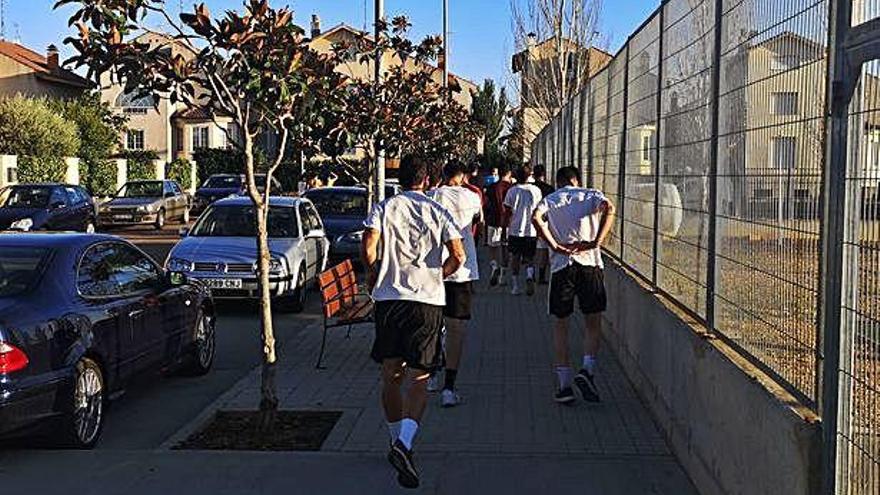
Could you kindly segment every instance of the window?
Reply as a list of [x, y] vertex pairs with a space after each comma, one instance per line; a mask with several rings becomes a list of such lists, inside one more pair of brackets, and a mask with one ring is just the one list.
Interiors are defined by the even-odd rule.
[[799, 64], [797, 56], [785, 54], [776, 54], [772, 56], [771, 65], [771, 72], [780, 72], [792, 69], [798, 67]]
[[225, 148], [234, 148], [236, 144], [242, 142], [241, 135], [241, 130], [237, 123], [232, 122], [227, 125], [227, 131], [228, 132], [224, 133], [225, 139]]
[[128, 129], [126, 136], [126, 149], [131, 150], [144, 150], [144, 131], [141, 129]]
[[643, 134], [642, 137], [641, 156], [641, 160], [643, 163], [647, 163], [651, 162], [651, 152], [652, 136], [649, 134]]
[[206, 126], [193, 127], [192, 149], [194, 150], [208, 148], [209, 146], [209, 128]]
[[3, 282], [0, 286], [0, 297], [14, 296], [26, 291], [35, 285], [44, 270], [49, 253], [46, 249], [39, 248], [10, 246], [0, 246], [0, 271], [3, 275]]
[[158, 100], [153, 94], [145, 93], [140, 90], [134, 90], [120, 93], [115, 102], [115, 106], [122, 108], [124, 113], [129, 114], [146, 114], [149, 109], [156, 107]]
[[57, 206], [69, 206], [70, 203], [67, 192], [62, 188], [53, 188], [51, 192], [49, 203], [49, 207], [53, 208]]
[[796, 139], [793, 137], [776, 137], [771, 139], [771, 152], [770, 161], [772, 169], [781, 170], [791, 170], [795, 168], [796, 154]]
[[184, 148], [184, 134], [183, 129], [178, 127], [174, 129], [175, 151], [181, 152]]
[[89, 248], [84, 255], [77, 270], [77, 288], [81, 295], [93, 297], [129, 295], [156, 288], [161, 278], [158, 268], [149, 259], [133, 248], [123, 244], [112, 242], [98, 244]]
[[797, 115], [798, 113], [798, 93], [794, 92], [776, 92], [771, 95], [772, 112], [776, 115], [788, 116]]

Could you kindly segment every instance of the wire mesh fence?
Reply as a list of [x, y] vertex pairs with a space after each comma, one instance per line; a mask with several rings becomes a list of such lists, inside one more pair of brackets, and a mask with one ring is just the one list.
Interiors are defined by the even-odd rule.
[[[533, 145], [533, 162], [547, 165], [550, 175], [561, 166], [578, 166], [588, 185], [601, 189], [618, 207], [618, 219], [605, 251], [663, 292], [778, 381], [806, 406], [821, 414], [822, 401], [840, 403], [837, 436], [837, 493], [855, 495], [880, 493], [880, 60], [865, 64], [850, 106], [846, 176], [843, 293], [839, 302], [839, 397], [821, 398], [823, 353], [836, 351], [823, 347], [822, 305], [838, 305], [823, 294], [822, 249], [824, 199], [828, 176], [829, 54], [834, 42], [831, 0], [666, 0], [568, 106], [539, 134]], [[880, 0], [852, 0], [852, 26], [880, 17]]]

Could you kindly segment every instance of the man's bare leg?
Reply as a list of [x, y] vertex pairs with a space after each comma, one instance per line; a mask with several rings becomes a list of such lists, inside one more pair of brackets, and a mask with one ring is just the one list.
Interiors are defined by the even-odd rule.
[[558, 383], [558, 389], [555, 400], [560, 403], [570, 403], [575, 399], [571, 388], [573, 381], [573, 371], [570, 365], [569, 358], [568, 339], [569, 317], [564, 318], [556, 318], [554, 324], [553, 340], [554, 346], [554, 362]]
[[541, 285], [545, 285], [548, 283], [549, 249], [542, 248], [538, 248], [536, 252], [536, 264], [538, 271], [537, 282]]
[[446, 318], [446, 358], [445, 379], [441, 405], [445, 407], [452, 407], [458, 405], [459, 401], [458, 397], [455, 393], [455, 385], [463, 351], [463, 346], [467, 321], [455, 318]]
[[520, 255], [511, 253], [510, 258], [510, 265], [511, 281], [512, 289], [511, 293], [515, 295], [521, 293], [519, 286], [519, 276], [520, 270], [522, 263], [522, 259]]
[[400, 427], [404, 412], [403, 407], [403, 400], [401, 390], [405, 373], [404, 363], [402, 359], [384, 359], [382, 365], [382, 376], [383, 380], [382, 399], [382, 404], [388, 426], [390, 438], [392, 443], [397, 439], [400, 433]]
[[601, 337], [602, 313], [593, 313], [585, 315], [585, 321], [583, 339], [583, 359], [581, 369], [574, 378], [574, 382], [577, 386], [585, 400], [592, 402], [599, 402], [598, 390], [595, 383], [596, 365], [596, 359], [600, 345]]

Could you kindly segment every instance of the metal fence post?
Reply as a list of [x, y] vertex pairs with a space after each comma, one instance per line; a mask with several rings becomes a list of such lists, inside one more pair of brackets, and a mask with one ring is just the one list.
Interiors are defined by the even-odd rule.
[[[622, 123], [619, 147], [618, 195], [620, 227], [619, 238], [620, 236], [620, 258], [624, 261], [625, 247], [625, 233], [626, 229], [625, 222], [626, 217], [625, 202], [626, 155], [627, 147], [627, 124], [628, 126], [627, 110], [629, 83], [629, 58], [630, 44], [632, 37], [627, 40], [625, 48], [623, 52], [624, 59], [622, 107]], [[609, 74], [612, 79], [614, 74]], [[609, 78], [609, 86], [611, 81]]]
[[823, 454], [822, 465], [822, 493], [830, 495], [836, 493], [838, 478], [838, 447], [837, 434], [839, 419], [841, 340], [843, 273], [845, 252], [846, 192], [847, 157], [849, 125], [847, 112], [852, 93], [846, 89], [851, 84], [845, 43], [852, 16], [852, 2], [829, 2], [829, 54], [826, 96], [828, 119], [822, 186], [821, 263], [818, 334], [821, 364], [821, 375], [818, 379], [818, 407], [822, 417]]
[[594, 188], [596, 187], [594, 181], [594, 149], [593, 145], [594, 135], [594, 100], [592, 90], [592, 78], [587, 87], [587, 119], [588, 123], [587, 132], [587, 170], [586, 181], [588, 186]]
[[661, 153], [660, 145], [661, 139], [662, 105], [664, 52], [665, 5], [660, 5], [658, 17], [659, 28], [657, 78], [656, 102], [655, 140], [654, 161], [654, 172], [655, 176], [653, 238], [652, 251], [652, 270], [651, 281], [655, 286], [659, 285], [658, 276], [659, 233], [660, 223]]
[[713, 64], [711, 74], [711, 123], [709, 169], [709, 212], [707, 259], [706, 322], [710, 333], [715, 331], [715, 297], [716, 282], [717, 232], [717, 201], [720, 111], [720, 79], [721, 73], [722, 25], [723, 9], [722, 0], [715, 0], [714, 7], [714, 37]]

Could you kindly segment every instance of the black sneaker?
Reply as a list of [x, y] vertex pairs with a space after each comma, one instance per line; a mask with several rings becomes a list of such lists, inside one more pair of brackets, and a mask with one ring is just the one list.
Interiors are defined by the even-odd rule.
[[492, 287], [497, 286], [499, 282], [500, 274], [500, 269], [496, 268], [493, 268], [491, 274], [489, 282], [489, 285]]
[[398, 439], [392, 446], [388, 456], [388, 460], [397, 471], [399, 484], [403, 487], [413, 489], [419, 487], [419, 476], [412, 460], [412, 451], [406, 448], [404, 444]]
[[575, 396], [573, 391], [571, 387], [565, 387], [567, 388], [560, 389], [555, 393], [554, 399], [557, 403], [564, 404], [569, 404], [575, 401]]
[[578, 389], [583, 399], [588, 402], [600, 402], [598, 391], [594, 381], [594, 377], [589, 372], [582, 368], [574, 378], [574, 382]]
[[529, 277], [526, 281], [526, 293], [529, 297], [530, 296], [534, 295], [535, 291], [535, 283], [534, 279], [530, 278]]

